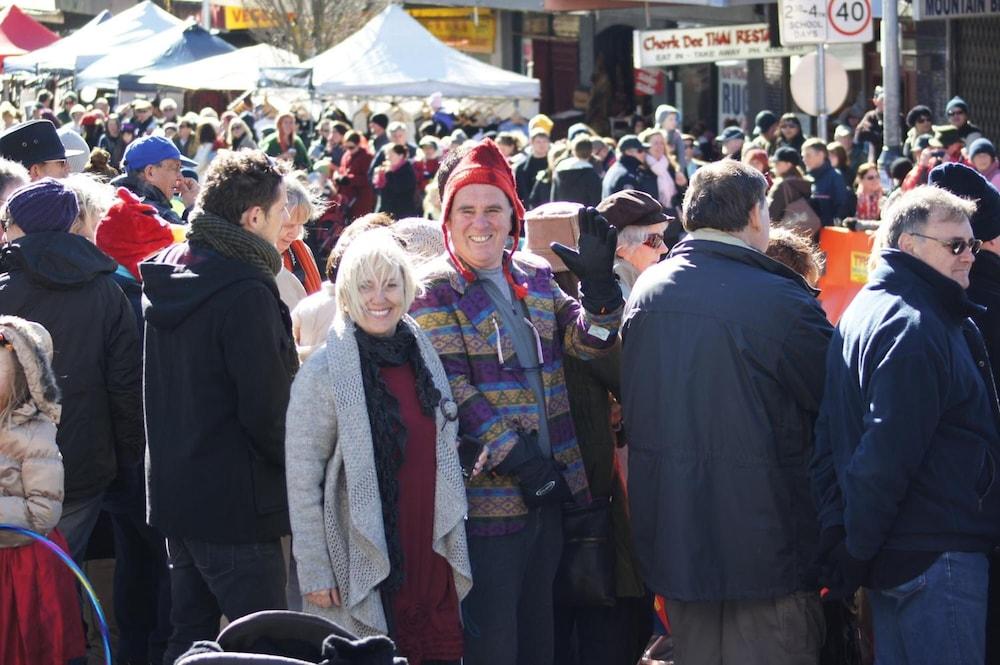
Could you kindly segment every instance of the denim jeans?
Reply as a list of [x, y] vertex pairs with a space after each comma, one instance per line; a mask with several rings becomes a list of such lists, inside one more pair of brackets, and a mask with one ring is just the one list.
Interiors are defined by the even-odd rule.
[[525, 528], [515, 533], [501, 536], [468, 536], [468, 546], [474, 584], [462, 607], [465, 630], [465, 665], [552, 665], [554, 652], [553, 585], [562, 550], [562, 515], [560, 505], [552, 505], [530, 510]]
[[921, 575], [895, 588], [871, 591], [869, 595], [874, 626], [875, 660], [880, 665], [954, 665], [984, 662], [988, 574], [988, 560], [985, 553], [948, 552], [943, 554]]
[[168, 538], [167, 545], [171, 584], [171, 621], [173, 629], [164, 658], [164, 665], [171, 665], [197, 640], [214, 640], [219, 632], [220, 620], [223, 614], [231, 621], [252, 613], [265, 610], [286, 609], [285, 586], [285, 565], [279, 540], [261, 543], [239, 544], [210, 543], [186, 539]]

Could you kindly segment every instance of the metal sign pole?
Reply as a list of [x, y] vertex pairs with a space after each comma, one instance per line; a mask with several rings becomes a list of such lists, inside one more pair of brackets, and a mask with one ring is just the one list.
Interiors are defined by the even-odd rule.
[[817, 45], [816, 108], [817, 106], [817, 136], [826, 143], [828, 140], [826, 92], [825, 44], [821, 43]]
[[900, 110], [901, 102], [900, 96], [901, 90], [898, 12], [897, 0], [882, 0], [883, 19], [881, 24], [882, 64], [884, 99], [884, 127], [882, 152], [879, 159], [883, 169], [888, 168], [894, 158], [899, 156], [901, 137]]

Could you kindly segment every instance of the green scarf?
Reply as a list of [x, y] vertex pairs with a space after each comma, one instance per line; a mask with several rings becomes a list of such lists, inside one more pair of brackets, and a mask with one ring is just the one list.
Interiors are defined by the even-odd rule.
[[282, 263], [280, 255], [275, 247], [262, 238], [214, 214], [203, 211], [197, 211], [191, 221], [191, 229], [188, 235], [188, 242], [203, 245], [227, 258], [244, 262], [258, 268], [266, 274], [272, 277], [276, 276], [281, 269]]

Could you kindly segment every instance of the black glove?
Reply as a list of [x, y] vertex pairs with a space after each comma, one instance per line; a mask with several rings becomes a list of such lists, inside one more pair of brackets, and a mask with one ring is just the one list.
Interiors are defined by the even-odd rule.
[[579, 250], [574, 250], [559, 243], [551, 243], [550, 247], [576, 276], [580, 280], [582, 293], [581, 304], [589, 312], [596, 314], [604, 314], [615, 310], [623, 304], [620, 288], [614, 275], [613, 268], [617, 243], [618, 231], [593, 207], [580, 209], [578, 217], [580, 235], [578, 243]]
[[504, 459], [492, 471], [504, 475], [512, 475], [517, 479], [525, 504], [530, 508], [572, 500], [572, 495], [556, 460], [543, 456], [537, 442], [537, 432], [518, 432], [519, 440]]
[[824, 573], [820, 580], [828, 589], [827, 600], [851, 598], [856, 591], [867, 580], [871, 564], [870, 561], [856, 559], [849, 553], [846, 547], [846, 541], [842, 540], [833, 547], [828, 557], [830, 565], [824, 569]]

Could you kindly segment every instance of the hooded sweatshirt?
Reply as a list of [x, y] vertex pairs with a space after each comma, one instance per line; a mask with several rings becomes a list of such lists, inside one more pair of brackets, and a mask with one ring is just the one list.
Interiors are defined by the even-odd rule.
[[146, 327], [144, 387], [148, 433], [147, 466], [149, 522], [168, 536], [228, 543], [265, 542], [289, 533], [284, 471], [284, 418], [290, 386], [297, 363], [288, 310], [280, 300], [273, 277], [245, 262], [226, 258], [200, 245], [186, 243], [171, 246], [140, 265]]
[[55, 350], [52, 365], [63, 395], [61, 419], [56, 440], [65, 461], [65, 501], [69, 503], [101, 494], [116, 476], [118, 465], [140, 460], [143, 444], [138, 337], [136, 320], [128, 300], [112, 279], [116, 264], [85, 238], [63, 232], [31, 233], [4, 247], [0, 256], [0, 313], [11, 314], [39, 323], [50, 332]]

